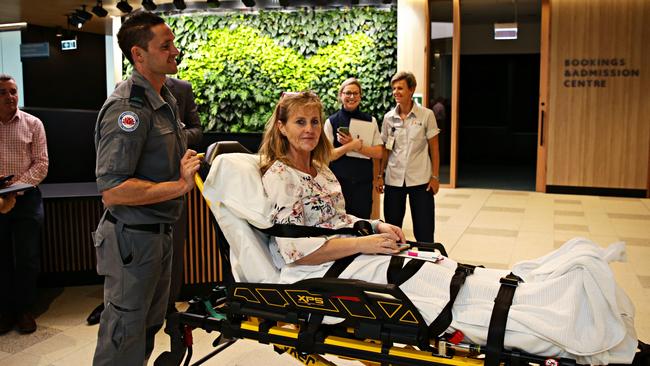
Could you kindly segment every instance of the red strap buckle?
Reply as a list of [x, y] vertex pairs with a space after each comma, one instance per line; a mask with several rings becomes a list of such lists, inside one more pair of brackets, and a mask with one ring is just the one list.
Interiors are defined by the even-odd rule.
[[187, 325], [184, 328], [184, 343], [186, 347], [189, 347], [193, 345], [193, 341], [192, 330], [193, 328]]
[[456, 330], [448, 339], [447, 341], [451, 343], [456, 345], [460, 343], [464, 338], [464, 334], [460, 330]]

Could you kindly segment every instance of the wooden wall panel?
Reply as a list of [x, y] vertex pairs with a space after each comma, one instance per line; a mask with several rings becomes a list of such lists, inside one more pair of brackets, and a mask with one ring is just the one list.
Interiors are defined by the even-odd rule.
[[184, 284], [192, 285], [218, 282], [222, 277], [222, 268], [217, 241], [217, 237], [215, 229], [211, 221], [211, 212], [197, 187], [188, 194], [188, 231], [185, 244], [184, 263]]
[[42, 232], [41, 268], [43, 273], [57, 273], [95, 271], [96, 265], [95, 252], [91, 234], [96, 228], [103, 211], [101, 197], [90, 197], [86, 198], [76, 198], [44, 199], [44, 206], [45, 217]]
[[[550, 80], [548, 114], [548, 146], [547, 185], [639, 189], [646, 189], [648, 184], [648, 155], [650, 140], [650, 29], [650, 3], [646, 0], [551, 0]], [[573, 76], [574, 72], [595, 74]]]
[[[86, 273], [96, 271], [96, 259], [91, 234], [95, 230], [103, 212], [103, 206], [100, 197], [74, 197], [76, 198], [44, 199], [45, 220], [42, 235], [42, 271], [45, 275], [58, 273], [82, 276]], [[211, 213], [197, 188], [188, 194], [187, 206], [188, 210], [188, 230], [185, 244], [184, 263], [184, 283], [190, 285], [207, 284], [219, 281], [222, 277], [222, 267], [217, 244], [217, 236], [210, 217]]]

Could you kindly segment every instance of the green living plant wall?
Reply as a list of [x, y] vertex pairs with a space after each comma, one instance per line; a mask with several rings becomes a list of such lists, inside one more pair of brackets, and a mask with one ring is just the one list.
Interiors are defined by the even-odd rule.
[[202, 123], [206, 131], [231, 132], [262, 132], [282, 91], [314, 90], [322, 99], [327, 116], [340, 107], [337, 101], [338, 85], [348, 77], [358, 77], [362, 83], [364, 95], [361, 108], [380, 120], [393, 105], [389, 80], [396, 70], [396, 9], [358, 8], [347, 8], [324, 11], [306, 9], [293, 12], [269, 11], [248, 14], [234, 13], [215, 15], [169, 16], [166, 20], [176, 35], [176, 45], [181, 52], [182, 60], [179, 66], [178, 77], [192, 82]]

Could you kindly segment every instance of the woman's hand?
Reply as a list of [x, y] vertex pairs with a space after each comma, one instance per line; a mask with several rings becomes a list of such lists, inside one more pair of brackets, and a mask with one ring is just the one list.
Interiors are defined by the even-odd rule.
[[437, 194], [439, 190], [439, 183], [438, 178], [434, 177], [431, 177], [427, 187], [426, 190], [427, 191], [431, 191], [433, 195]]
[[356, 238], [356, 244], [358, 252], [364, 254], [395, 254], [400, 252], [399, 246], [397, 245], [396, 236], [394, 233], [383, 233], [379, 234], [375, 234]]
[[380, 222], [377, 226], [377, 230], [379, 233], [383, 233], [391, 235], [395, 241], [401, 243], [405, 243], [406, 241], [402, 229], [394, 225], [383, 222]]
[[13, 193], [3, 197], [0, 197], [0, 213], [4, 214], [9, 212], [14, 206], [16, 202], [16, 197]]
[[337, 138], [338, 142], [350, 149], [347, 151], [359, 151], [362, 147], [364, 142], [360, 139], [356, 139], [347, 134], [342, 134], [337, 132]]

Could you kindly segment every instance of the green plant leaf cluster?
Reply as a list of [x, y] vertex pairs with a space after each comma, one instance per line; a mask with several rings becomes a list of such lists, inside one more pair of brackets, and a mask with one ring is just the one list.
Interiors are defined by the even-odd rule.
[[394, 105], [390, 90], [390, 77], [396, 72], [396, 11], [368, 7], [318, 11], [306, 9], [292, 12], [264, 11], [257, 13], [231, 13], [212, 15], [172, 16], [165, 19], [176, 35], [175, 42], [181, 53], [178, 76], [192, 83], [202, 123], [206, 131], [231, 132], [261, 132], [282, 91], [314, 90], [322, 99], [327, 116], [340, 107], [336, 99], [340, 83], [348, 77], [358, 77], [363, 85], [362, 109], [379, 119]]

